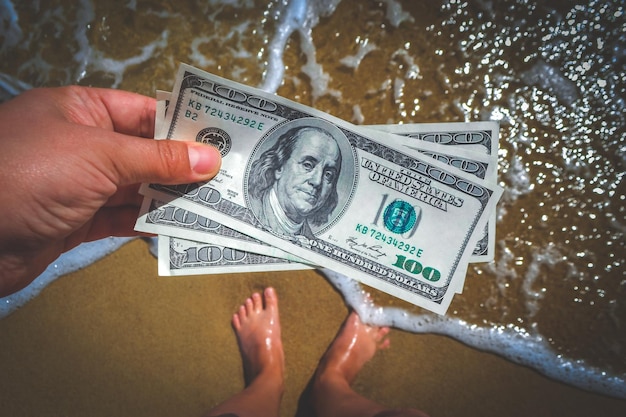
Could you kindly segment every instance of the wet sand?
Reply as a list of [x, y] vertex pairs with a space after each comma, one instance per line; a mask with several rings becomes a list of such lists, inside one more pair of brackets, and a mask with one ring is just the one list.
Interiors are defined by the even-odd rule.
[[[199, 416], [243, 387], [243, 375], [235, 337], [230, 324], [231, 315], [248, 295], [269, 285], [276, 287], [279, 296], [287, 369], [287, 387], [283, 401], [282, 416], [295, 415], [299, 397], [324, 352], [348, 312], [341, 296], [324, 277], [314, 271], [183, 277], [157, 277], [156, 261], [148, 252], [146, 243], [137, 239], [111, 255], [83, 270], [63, 277], [46, 288], [40, 296], [0, 322], [1, 349], [0, 354], [0, 414], [13, 417], [28, 416]], [[626, 411], [626, 402], [572, 388], [495, 356], [469, 348], [449, 338], [433, 335], [419, 335], [391, 330], [391, 349], [378, 353], [357, 379], [355, 387], [362, 394], [390, 406], [420, 408], [434, 416], [480, 415], [485, 416], [623, 416]]]

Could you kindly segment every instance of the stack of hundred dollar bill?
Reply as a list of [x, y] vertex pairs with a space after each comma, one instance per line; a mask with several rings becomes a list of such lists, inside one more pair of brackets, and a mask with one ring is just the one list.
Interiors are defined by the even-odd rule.
[[223, 160], [219, 174], [209, 182], [178, 185], [144, 184], [140, 191], [145, 197], [135, 230], [158, 234], [159, 274], [165, 276], [326, 268], [438, 314], [444, 315], [455, 293], [462, 293], [468, 262], [487, 262], [494, 258], [495, 234], [495, 206], [503, 191], [497, 184], [498, 123], [490, 122], [358, 126], [293, 101], [222, 78], [184, 64], [179, 69], [172, 93], [159, 93], [154, 138], [166, 140], [194, 140], [219, 147]]

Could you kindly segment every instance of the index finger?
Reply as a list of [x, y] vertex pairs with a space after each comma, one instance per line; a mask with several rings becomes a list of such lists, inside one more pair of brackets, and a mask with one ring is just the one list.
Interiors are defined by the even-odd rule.
[[101, 88], [89, 88], [87, 91], [91, 99], [102, 104], [105, 108], [115, 131], [123, 134], [150, 138], [154, 137], [154, 128], [156, 109], [156, 99], [136, 93], [120, 90]]

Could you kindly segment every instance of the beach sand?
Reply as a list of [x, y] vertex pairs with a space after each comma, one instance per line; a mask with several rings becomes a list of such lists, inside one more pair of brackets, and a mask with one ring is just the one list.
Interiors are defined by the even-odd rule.
[[[286, 390], [282, 406], [282, 416], [295, 415], [300, 396], [322, 355], [348, 313], [342, 297], [322, 275], [312, 271], [181, 277], [157, 277], [156, 261], [142, 240], [134, 240], [118, 251], [82, 270], [58, 279], [33, 300], [0, 322], [0, 370], [0, 414], [6, 416], [108, 416], [199, 416], [244, 387], [239, 353], [230, 323], [231, 316], [247, 296], [270, 285], [278, 291], [287, 370]], [[625, 416], [626, 402], [576, 389], [546, 378], [532, 370], [465, 346], [447, 337], [414, 334], [391, 330], [391, 349], [379, 352], [364, 369], [355, 383], [356, 390], [366, 396], [390, 406], [419, 408], [434, 416], [478, 415], [483, 416]]]

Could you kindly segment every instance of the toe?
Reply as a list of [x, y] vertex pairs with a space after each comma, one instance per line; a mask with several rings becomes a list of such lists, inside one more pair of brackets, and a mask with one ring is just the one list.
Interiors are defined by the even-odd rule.
[[390, 345], [390, 339], [386, 337], [389, 333], [391, 328], [387, 327], [380, 327], [382, 328], [378, 328], [374, 339], [379, 349], [385, 349], [389, 347]]
[[232, 324], [234, 328], [238, 331], [241, 329], [241, 323], [240, 319], [239, 314], [235, 313], [232, 318]]
[[261, 295], [258, 293], [254, 293], [252, 296], [253, 307], [255, 312], [260, 312], [263, 308], [263, 303]]
[[377, 336], [377, 340], [379, 341], [383, 339], [390, 331], [390, 328], [388, 327], [382, 327], [378, 329]]
[[247, 316], [246, 306], [245, 305], [241, 305], [239, 308], [239, 310], [234, 314], [237, 315], [240, 323], [242, 323], [245, 319]]
[[247, 298], [245, 302], [245, 311], [247, 316], [251, 315], [254, 311], [254, 303], [252, 298]]
[[273, 287], [267, 287], [264, 292], [265, 304], [266, 308], [270, 310], [276, 310], [278, 307], [278, 300], [276, 292]]
[[378, 349], [382, 350], [387, 349], [390, 347], [391, 341], [388, 337], [387, 339], [385, 339], [381, 342], [379, 343], [378, 348]]

